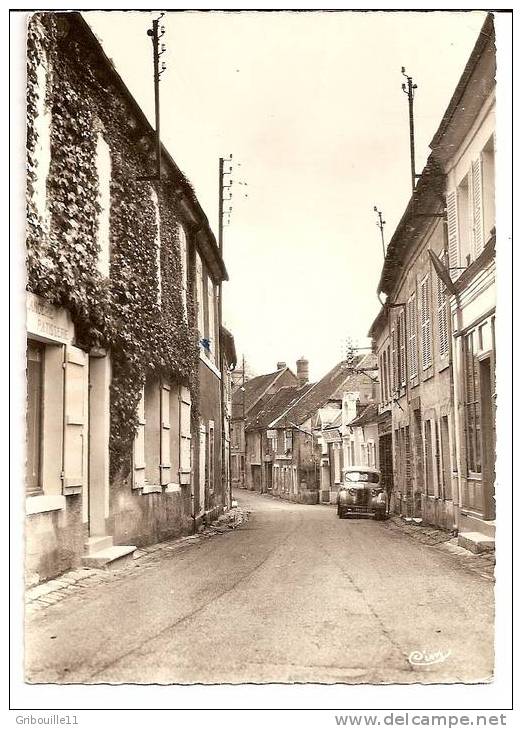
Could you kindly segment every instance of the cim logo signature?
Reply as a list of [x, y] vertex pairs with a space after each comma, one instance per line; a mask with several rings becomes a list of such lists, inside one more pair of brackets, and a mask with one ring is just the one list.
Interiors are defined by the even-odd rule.
[[408, 660], [412, 666], [428, 666], [444, 662], [451, 654], [451, 650], [443, 651], [444, 650], [439, 650], [431, 652], [426, 650], [422, 651], [415, 650], [411, 652], [408, 658]]

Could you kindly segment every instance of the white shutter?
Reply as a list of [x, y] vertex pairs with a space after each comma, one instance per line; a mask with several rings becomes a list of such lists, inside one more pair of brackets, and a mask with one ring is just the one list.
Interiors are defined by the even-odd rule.
[[392, 346], [391, 350], [392, 368], [392, 393], [394, 394], [397, 390], [398, 385], [397, 368], [397, 358], [396, 335], [396, 330], [392, 328], [391, 336]]
[[400, 386], [402, 387], [406, 385], [406, 362], [405, 358], [406, 354], [405, 337], [406, 339], [405, 322], [405, 312], [402, 308], [399, 317], [399, 370]]
[[65, 374], [65, 412], [64, 435], [64, 462], [63, 483], [64, 489], [79, 489], [86, 485], [88, 446], [87, 440], [88, 436], [87, 428], [88, 408], [88, 354], [75, 347], [69, 345], [66, 349]]
[[184, 386], [180, 386], [180, 425], [179, 429], [180, 435], [180, 454], [179, 459], [180, 467], [179, 469], [181, 485], [189, 485], [191, 476], [191, 397], [189, 389]]
[[182, 225], [178, 224], [177, 229], [177, 237], [178, 237], [182, 279], [181, 280], [181, 292], [183, 309], [185, 320], [187, 316], [187, 291], [188, 285], [187, 262], [187, 240], [185, 231]]
[[163, 382], [160, 387], [160, 415], [161, 421], [160, 444], [160, 473], [161, 485], [166, 485], [170, 483], [171, 477], [170, 446], [170, 386]]
[[134, 441], [134, 469], [133, 488], [142, 488], [145, 484], [145, 426], [146, 422], [145, 417], [145, 397], [144, 388], [142, 388], [137, 410], [138, 425]]
[[432, 365], [431, 343], [430, 308], [429, 274], [421, 283], [421, 300], [420, 304], [421, 322], [421, 332], [422, 366], [424, 371]]
[[456, 191], [452, 191], [446, 196], [447, 218], [447, 224], [449, 255], [450, 278], [454, 279], [458, 278], [460, 272], [456, 270], [459, 264], [458, 220], [457, 199]]
[[480, 158], [473, 161], [471, 171], [472, 193], [472, 213], [473, 235], [473, 250], [474, 258], [478, 257], [482, 251], [484, 242], [483, 223], [483, 206], [482, 183], [482, 166]]
[[416, 337], [416, 326], [417, 322], [416, 311], [416, 298], [414, 293], [408, 301], [408, 312], [409, 334], [409, 355], [410, 379], [414, 379], [418, 374], [418, 361]]
[[441, 358], [445, 358], [449, 352], [448, 319], [446, 296], [445, 288], [440, 278], [437, 275], [437, 316], [439, 340], [439, 353]]

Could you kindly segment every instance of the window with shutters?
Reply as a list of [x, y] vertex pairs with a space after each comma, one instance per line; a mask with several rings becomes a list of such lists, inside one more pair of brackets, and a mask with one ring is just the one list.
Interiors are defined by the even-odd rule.
[[429, 273], [421, 282], [420, 287], [420, 322], [421, 344], [422, 368], [426, 371], [432, 364], [431, 320], [430, 303], [431, 299], [430, 282]]
[[472, 258], [476, 259], [482, 251], [484, 244], [483, 215], [482, 175], [482, 161], [480, 156], [478, 159], [473, 160], [471, 167], [471, 180], [472, 228], [472, 235], [473, 245]]
[[416, 332], [417, 328], [416, 303], [416, 297], [414, 292], [408, 300], [408, 341], [409, 363], [409, 372], [410, 380], [415, 379], [418, 374], [418, 365], [417, 342]]
[[[449, 356], [449, 332], [448, 321], [449, 315], [446, 291], [442, 280], [437, 276], [437, 320], [439, 351], [439, 355], [441, 359], [447, 359]], [[439, 257], [444, 260], [444, 251]]]

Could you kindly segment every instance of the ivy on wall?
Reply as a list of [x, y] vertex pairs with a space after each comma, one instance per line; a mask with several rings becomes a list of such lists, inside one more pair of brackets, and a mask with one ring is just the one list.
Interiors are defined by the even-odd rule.
[[[161, 303], [158, 299], [158, 280], [156, 238], [156, 215], [149, 182], [138, 180], [153, 170], [153, 162], [147, 154], [147, 145], [139, 144], [145, 133], [137, 128], [126, 103], [111, 83], [111, 78], [86, 40], [70, 32], [67, 21], [51, 12], [32, 15], [28, 26], [27, 113], [28, 121], [27, 144], [28, 183], [27, 188], [27, 251], [28, 289], [71, 312], [79, 347], [109, 347], [112, 364], [110, 430], [111, 476], [128, 474], [131, 464], [132, 444], [137, 424], [136, 413], [142, 387], [148, 375], [189, 385], [196, 414], [198, 394], [198, 345], [194, 293], [189, 283], [186, 311], [183, 303], [182, 276], [176, 207], [175, 181], [164, 179], [155, 185], [159, 203], [161, 242]], [[48, 101], [52, 113], [51, 162], [47, 183], [50, 222], [48, 232], [37, 216], [32, 200], [38, 160], [34, 124], [37, 107], [37, 64], [46, 62], [49, 68]], [[109, 280], [97, 271], [99, 213], [96, 150], [97, 133], [100, 128], [111, 152], [110, 225], [111, 264]]]

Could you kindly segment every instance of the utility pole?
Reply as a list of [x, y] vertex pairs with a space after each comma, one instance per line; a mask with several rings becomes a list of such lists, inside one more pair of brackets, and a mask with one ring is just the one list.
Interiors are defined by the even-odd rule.
[[[221, 378], [220, 382], [221, 408], [222, 417], [221, 427], [222, 437], [221, 441], [222, 475], [222, 482], [224, 483], [226, 479], [226, 472], [225, 463], [226, 455], [225, 432], [225, 421], [226, 417], [225, 408], [225, 378], [227, 374], [225, 371], [225, 362], [222, 333], [222, 282], [220, 281], [218, 287], [218, 323], [219, 329], [217, 335], [217, 339], [219, 343], [219, 350]], [[232, 179], [229, 185], [224, 185], [224, 174], [231, 174], [232, 169], [225, 171], [224, 166], [225, 162], [231, 162], [232, 155], [228, 158], [219, 158], [218, 191], [218, 243], [220, 256], [223, 257], [223, 215], [224, 189], [232, 186]], [[226, 199], [231, 199], [232, 195], [230, 191], [230, 196]], [[231, 499], [231, 489], [230, 491], [230, 501]]]
[[417, 176], [415, 170], [415, 155], [414, 132], [414, 125], [413, 106], [414, 92], [417, 88], [417, 85], [413, 83], [413, 78], [407, 75], [404, 66], [401, 70], [403, 76], [407, 79], [407, 83], [402, 83], [402, 91], [408, 96], [409, 116], [410, 153], [411, 169], [411, 176], [412, 192], [415, 191], [416, 180]]
[[166, 65], [163, 61], [160, 68], [160, 57], [166, 50], [165, 44], [159, 44], [160, 39], [162, 38], [165, 32], [164, 26], [159, 27], [159, 22], [165, 13], [161, 13], [159, 17], [152, 21], [152, 28], [147, 30], [147, 35], [151, 37], [153, 49], [154, 85], [155, 111], [156, 152], [156, 174], [158, 182], [161, 176], [161, 150], [160, 127], [160, 103], [159, 88], [160, 76], [166, 69]]
[[383, 229], [386, 222], [382, 217], [382, 212], [378, 210], [377, 206], [374, 206], [374, 210], [378, 216], [378, 222], [376, 223], [380, 230], [382, 246], [383, 250], [383, 258], [386, 258], [386, 249], [385, 245]]

